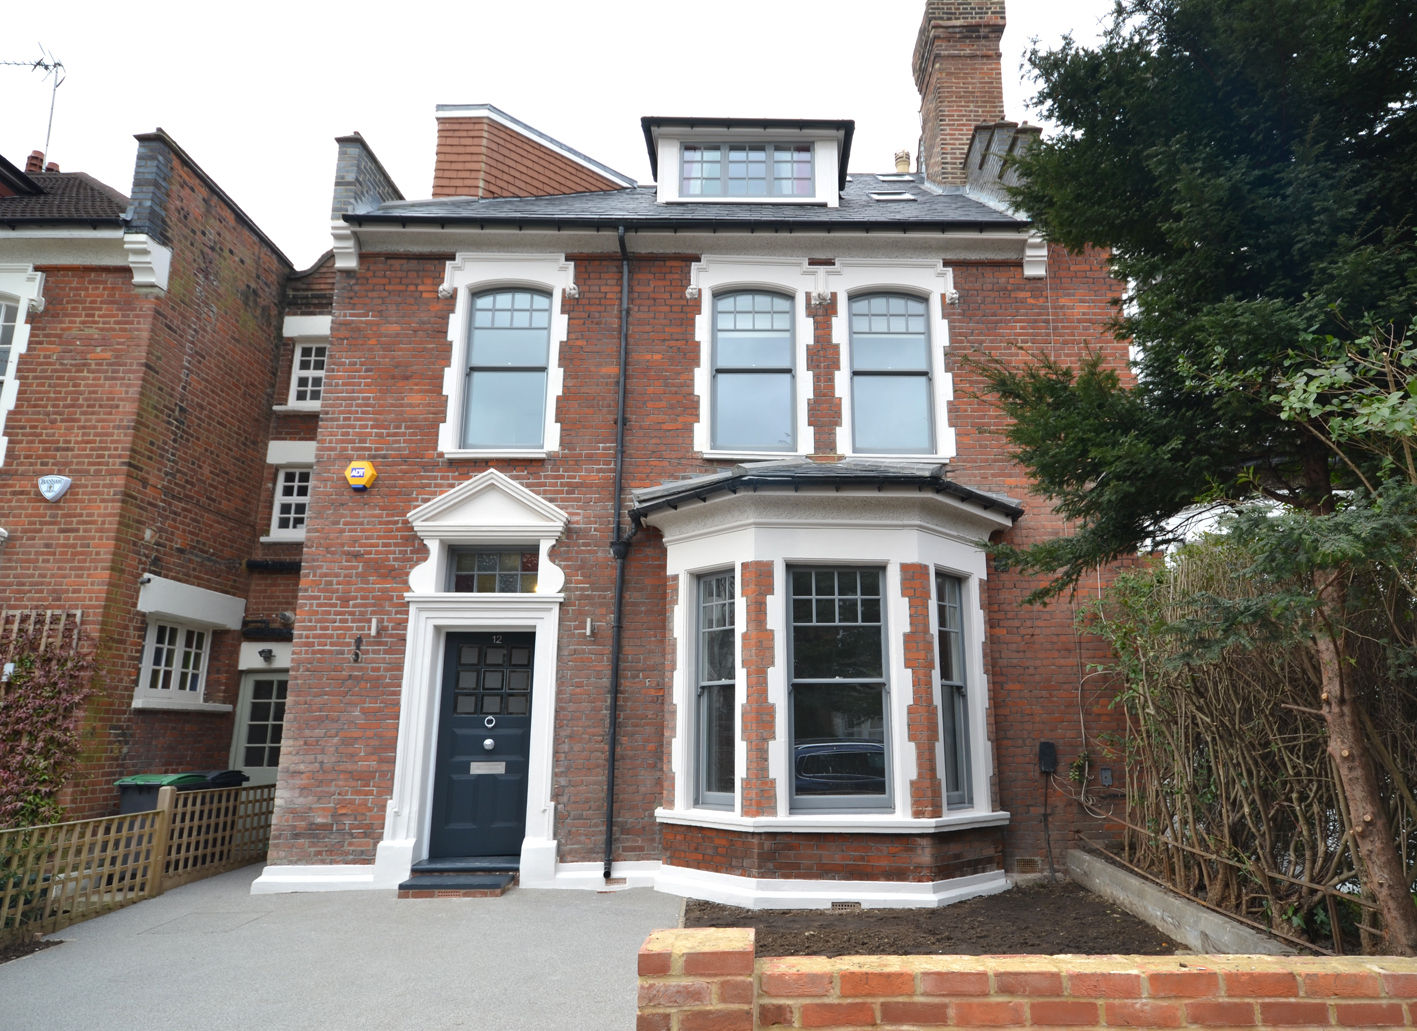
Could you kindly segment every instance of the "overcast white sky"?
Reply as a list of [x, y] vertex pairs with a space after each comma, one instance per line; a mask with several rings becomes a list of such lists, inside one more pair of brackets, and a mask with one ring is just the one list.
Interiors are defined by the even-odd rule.
[[[0, 62], [32, 62], [43, 49], [66, 67], [57, 93], [48, 156], [66, 171], [84, 171], [126, 193], [131, 185], [136, 134], [163, 127], [301, 268], [329, 247], [328, 214], [337, 135], [360, 131], [408, 198], [426, 197], [431, 188], [437, 103], [489, 103], [643, 183], [651, 179], [638, 119], [643, 115], [852, 118], [857, 122], [851, 168], [860, 171], [891, 170], [894, 151], [917, 147], [919, 102], [909, 63], [925, 0], [718, 0], [710, 6], [664, 0], [403, 0], [397, 3], [250, 0], [230, 6], [181, 0], [149, 0], [136, 4], [72, 0], [8, 5], [0, 35]], [[1092, 40], [1112, 0], [1009, 0], [1003, 64], [1008, 118], [1039, 121], [1024, 104], [1032, 90], [1020, 81], [1022, 56], [1033, 36], [1048, 44], [1067, 32]], [[44, 146], [53, 79], [27, 67], [0, 65], [0, 153], [22, 168], [27, 154]]]

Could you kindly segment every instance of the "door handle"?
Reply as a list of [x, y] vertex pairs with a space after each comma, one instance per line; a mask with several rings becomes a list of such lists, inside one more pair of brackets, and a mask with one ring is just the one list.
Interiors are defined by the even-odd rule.
[[494, 739], [490, 738], [483, 739], [483, 746], [484, 750], [491, 751], [494, 749], [495, 745]]

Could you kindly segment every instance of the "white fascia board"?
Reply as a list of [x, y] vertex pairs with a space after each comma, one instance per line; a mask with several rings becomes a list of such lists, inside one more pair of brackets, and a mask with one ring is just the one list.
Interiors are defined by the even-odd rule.
[[269, 441], [266, 459], [267, 464], [282, 466], [313, 465], [316, 457], [316, 441]]
[[[626, 224], [627, 246], [631, 254], [733, 253], [740, 256], [797, 256], [825, 253], [878, 258], [931, 258], [948, 262], [977, 260], [1022, 261], [1029, 232], [1026, 228], [957, 232], [905, 227], [864, 232], [845, 224], [829, 233], [782, 224], [772, 225], [771, 232], [724, 229], [714, 233], [663, 226], [647, 228]], [[365, 249], [382, 252], [444, 255], [450, 251], [487, 255], [518, 252], [569, 254], [619, 254], [615, 227], [515, 227], [437, 226], [366, 224], [359, 227], [358, 235]]]
[[151, 616], [164, 617], [183, 624], [200, 625], [218, 629], [240, 629], [246, 603], [245, 599], [193, 586], [151, 574], [146, 574], [141, 578], [137, 609]]
[[118, 267], [128, 265], [128, 258], [122, 228], [100, 229], [57, 229], [40, 227], [9, 230], [0, 235], [0, 262], [20, 262], [37, 265], [61, 264]]
[[299, 316], [287, 315], [283, 323], [283, 336], [287, 338], [305, 339], [310, 338], [322, 339], [331, 336], [332, 316], [327, 315], [313, 316]]

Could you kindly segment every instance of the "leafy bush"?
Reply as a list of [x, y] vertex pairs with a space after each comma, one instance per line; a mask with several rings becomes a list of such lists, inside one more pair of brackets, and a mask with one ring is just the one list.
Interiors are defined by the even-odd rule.
[[80, 751], [80, 731], [84, 700], [90, 692], [94, 673], [93, 659], [76, 631], [56, 636], [20, 627], [0, 640], [0, 652], [9, 674], [0, 681], [0, 827], [30, 826], [55, 822], [63, 816], [58, 796]]

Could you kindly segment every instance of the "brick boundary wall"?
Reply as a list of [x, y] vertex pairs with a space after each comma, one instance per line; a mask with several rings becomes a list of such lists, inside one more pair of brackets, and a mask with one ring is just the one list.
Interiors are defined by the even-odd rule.
[[765, 1031], [772, 1028], [879, 1029], [1039, 1027], [1098, 1028], [1293, 1028], [1413, 1027], [1417, 1008], [1417, 959], [1380, 957], [1340, 958], [1205, 955], [1151, 956], [951, 956], [775, 957], [756, 960], [753, 929], [702, 929], [656, 930], [639, 952], [639, 1005], [637, 1031]]

